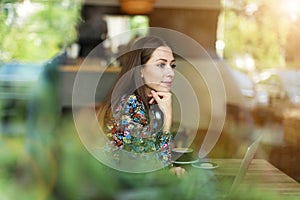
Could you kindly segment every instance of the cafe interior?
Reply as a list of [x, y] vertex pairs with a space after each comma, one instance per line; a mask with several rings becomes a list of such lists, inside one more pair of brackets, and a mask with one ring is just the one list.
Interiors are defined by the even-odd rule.
[[[300, 2], [296, 0], [276, 1], [262, 0], [72, 0], [53, 1], [23, 0], [5, 0], [0, 3], [0, 148], [0, 199], [118, 199], [219, 199], [219, 191], [213, 181], [218, 175], [233, 175], [235, 181], [227, 191], [226, 199], [299, 199], [300, 195], [300, 92]], [[174, 137], [173, 148], [191, 150], [190, 158], [184, 153], [173, 161], [174, 166], [182, 167], [187, 171], [182, 178], [160, 170], [143, 173], [134, 173], [111, 168], [97, 156], [87, 143], [84, 136], [88, 131], [79, 128], [77, 115], [83, 109], [92, 107], [102, 102], [112, 86], [121, 68], [118, 56], [127, 49], [129, 44], [140, 37], [152, 34], [161, 36], [170, 43], [176, 56], [175, 80], [172, 87], [173, 121], [171, 131]]]

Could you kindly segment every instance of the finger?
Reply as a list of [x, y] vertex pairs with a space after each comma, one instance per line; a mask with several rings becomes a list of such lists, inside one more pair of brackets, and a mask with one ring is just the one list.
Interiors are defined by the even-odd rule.
[[151, 92], [153, 97], [156, 102], [159, 102], [161, 99], [156, 92], [152, 90]]
[[165, 97], [171, 96], [171, 93], [169, 92], [156, 92], [156, 94], [160, 97], [164, 98]]
[[177, 170], [177, 174], [180, 178], [181, 177], [185, 174], [186, 170], [184, 168], [178, 167]]
[[177, 167], [173, 168], [174, 173], [173, 171], [173, 173], [177, 176], [180, 177], [184, 174], [181, 167]]
[[153, 104], [155, 100], [154, 98], [151, 98], [149, 102], [148, 101], [149, 104]]

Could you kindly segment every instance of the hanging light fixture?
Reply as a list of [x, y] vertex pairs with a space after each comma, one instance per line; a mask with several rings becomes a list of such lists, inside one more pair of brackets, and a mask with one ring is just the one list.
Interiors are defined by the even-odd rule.
[[153, 4], [154, 4], [156, 0], [119, 0], [121, 5], [121, 9], [124, 13], [131, 14], [147, 14], [151, 12], [152, 12], [153, 8]]

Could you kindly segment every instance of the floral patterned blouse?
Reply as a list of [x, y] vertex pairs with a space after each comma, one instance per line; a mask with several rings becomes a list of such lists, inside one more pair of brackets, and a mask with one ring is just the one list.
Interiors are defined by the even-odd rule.
[[162, 131], [163, 114], [156, 105], [151, 106], [148, 115], [146, 112], [145, 106], [140, 97], [134, 94], [122, 98], [120, 102], [114, 110], [112, 119], [107, 122], [107, 135], [111, 142], [107, 147], [109, 152], [113, 152], [113, 159], [118, 161], [118, 150], [125, 150], [134, 154], [138, 154], [143, 155], [143, 153], [156, 152], [156, 159], [161, 162], [162, 162], [163, 166], [167, 166], [171, 164], [171, 153], [170, 151], [171, 133], [166, 131]]

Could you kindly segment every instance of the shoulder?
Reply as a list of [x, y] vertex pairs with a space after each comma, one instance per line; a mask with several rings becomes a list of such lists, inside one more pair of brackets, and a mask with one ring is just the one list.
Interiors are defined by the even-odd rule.
[[135, 101], [142, 102], [141, 98], [139, 98], [141, 97], [135, 94], [130, 94], [132, 95], [128, 95], [126, 99], [128, 99], [126, 100], [132, 102]]
[[144, 108], [144, 104], [140, 97], [134, 94], [130, 95], [123, 99], [124, 102], [125, 100], [125, 104], [128, 106], [133, 107], [133, 108], [143, 106]]
[[136, 112], [136, 110], [145, 110], [145, 107], [143, 102], [140, 97], [134, 94], [130, 94], [132, 95], [125, 95], [121, 98], [119, 103], [113, 108], [115, 114], [130, 114]]

